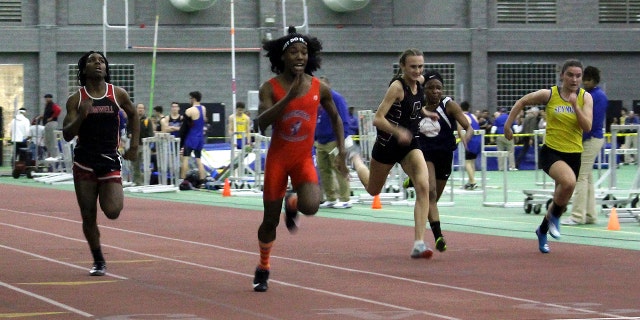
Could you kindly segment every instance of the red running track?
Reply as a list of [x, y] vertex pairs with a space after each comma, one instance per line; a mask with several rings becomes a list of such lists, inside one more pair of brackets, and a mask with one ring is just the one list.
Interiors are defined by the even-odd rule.
[[263, 213], [255, 211], [132, 198], [125, 198], [125, 209], [118, 220], [110, 221], [100, 214], [103, 249], [108, 263], [108, 276], [88, 277], [91, 257], [83, 236], [74, 192], [0, 184], [0, 318], [71, 319], [312, 319], [627, 319], [640, 316], [638, 263], [640, 252], [554, 242], [552, 254], [543, 255], [536, 250], [535, 240], [446, 232], [449, 248], [446, 253], [437, 253], [429, 260], [409, 258], [413, 232], [412, 227], [314, 217], [301, 219], [302, 226], [296, 235], [289, 235], [282, 222], [273, 252], [270, 288], [266, 293], [254, 293], [251, 283], [258, 256], [256, 233]]

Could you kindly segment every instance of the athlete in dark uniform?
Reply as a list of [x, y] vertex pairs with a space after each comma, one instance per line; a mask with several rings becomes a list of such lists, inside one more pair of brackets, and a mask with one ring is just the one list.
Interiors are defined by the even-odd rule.
[[443, 80], [441, 75], [434, 71], [427, 71], [424, 76], [425, 80], [424, 87], [426, 98], [424, 114], [438, 114], [437, 126], [430, 117], [426, 117], [420, 121], [418, 129], [418, 140], [424, 156], [429, 172], [429, 224], [434, 236], [436, 249], [441, 252], [445, 251], [447, 246], [441, 231], [439, 213], [437, 202], [440, 199], [452, 170], [453, 152], [457, 146], [454, 133], [459, 122], [466, 133], [462, 138], [465, 147], [473, 135], [473, 131], [459, 105], [449, 97], [442, 97], [443, 87]]
[[93, 267], [89, 274], [99, 276], [106, 274], [106, 263], [101, 250], [100, 241], [100, 234], [97, 223], [97, 201], [108, 219], [117, 219], [123, 207], [123, 190], [120, 172], [121, 165], [118, 153], [120, 134], [120, 109], [124, 110], [128, 118], [129, 131], [132, 136], [129, 149], [122, 156], [128, 160], [134, 160], [137, 154], [139, 139], [139, 124], [138, 115], [126, 91], [109, 83], [110, 78], [108, 61], [102, 53], [91, 51], [82, 56], [78, 63], [78, 81], [81, 87], [78, 91], [68, 98], [66, 105], [67, 114], [64, 120], [63, 135], [66, 142], [78, 137], [74, 151], [74, 159], [73, 174], [77, 200], [80, 208], [83, 224], [83, 231], [94, 259]]
[[434, 252], [424, 242], [424, 237], [429, 206], [429, 195], [428, 170], [423, 155], [414, 139], [416, 123], [422, 116], [420, 110], [423, 105], [424, 95], [422, 91], [424, 59], [422, 52], [416, 49], [407, 49], [401, 56], [399, 60], [400, 70], [389, 86], [384, 98], [375, 114], [373, 122], [377, 129], [378, 135], [372, 151], [372, 156], [369, 169], [357, 153], [352, 153], [351, 158], [353, 165], [368, 193], [375, 196], [380, 193], [386, 181], [390, 171], [396, 163], [400, 163], [404, 171], [415, 182], [416, 200], [414, 211], [415, 230], [414, 235], [414, 244], [411, 254], [412, 258], [430, 258]]

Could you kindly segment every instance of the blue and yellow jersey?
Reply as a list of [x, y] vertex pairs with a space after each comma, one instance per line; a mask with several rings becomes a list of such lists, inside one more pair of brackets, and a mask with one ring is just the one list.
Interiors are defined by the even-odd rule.
[[[557, 151], [568, 153], [579, 153], [583, 152], [582, 137], [583, 132], [578, 123], [576, 114], [574, 109], [569, 102], [563, 99], [560, 94], [556, 85], [551, 88], [551, 95], [549, 100], [546, 105], [545, 109], [547, 122], [545, 143], [548, 147]], [[578, 93], [576, 103], [577, 107], [582, 108], [584, 104], [584, 98], [585, 90], [581, 88]]]

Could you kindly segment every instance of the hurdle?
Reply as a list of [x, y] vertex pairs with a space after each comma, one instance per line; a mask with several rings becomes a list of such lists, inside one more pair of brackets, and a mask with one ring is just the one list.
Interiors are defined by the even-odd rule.
[[[602, 212], [608, 217], [613, 207], [617, 207], [618, 218], [620, 222], [629, 222], [640, 221], [640, 208], [636, 208], [640, 195], [640, 167], [637, 168], [635, 176], [629, 189], [618, 189], [617, 172], [617, 156], [635, 154], [636, 156], [636, 166], [638, 163], [638, 148], [626, 149], [619, 149], [617, 143], [617, 139], [619, 131], [633, 131], [638, 132], [640, 129], [640, 125], [611, 125], [611, 148], [606, 150], [605, 153], [608, 157], [608, 168], [596, 183], [597, 195], [598, 202], [603, 206]], [[616, 199], [615, 194], [621, 195], [621, 199]], [[604, 188], [605, 183], [608, 179], [608, 186]], [[631, 206], [628, 209], [623, 207], [627, 205]], [[635, 139], [640, 139], [638, 134]], [[640, 141], [635, 141], [637, 146]]]
[[[178, 178], [180, 167], [180, 139], [168, 133], [157, 133], [152, 137], [142, 138], [143, 157], [144, 177], [144, 185], [124, 187], [124, 191], [133, 192], [149, 193], [166, 192], [179, 192], [178, 182]], [[155, 145], [158, 180], [158, 185], [151, 185], [150, 182], [152, 168], [151, 163], [151, 157], [152, 153], [151, 148], [152, 143]], [[132, 170], [139, 170], [137, 167]]]
[[[464, 188], [465, 182], [469, 182], [466, 177], [465, 157], [465, 149], [463, 143], [459, 142], [457, 151], [458, 153], [460, 177], [461, 184]], [[454, 188], [454, 182], [450, 180], [451, 186], [451, 193], [466, 194], [476, 194], [482, 192], [482, 190], [467, 190]], [[478, 129], [480, 130], [474, 130], [474, 136], [481, 136], [481, 146], [480, 151], [481, 153], [485, 151], [485, 130]], [[453, 195], [450, 200], [453, 202]], [[464, 135], [465, 130], [462, 130]]]
[[[411, 205], [410, 201], [407, 201], [408, 197], [402, 189], [405, 174], [397, 163], [391, 170], [382, 191], [379, 196], [382, 203], [400, 205]], [[368, 165], [371, 158], [371, 152], [377, 136], [377, 131], [373, 123], [375, 113], [370, 110], [358, 110], [359, 129], [360, 155], [364, 163]], [[350, 185], [352, 192], [359, 189], [362, 193], [354, 197], [354, 202], [365, 204], [371, 204], [373, 200], [373, 196], [364, 191], [364, 187], [357, 176], [350, 176]]]
[[[522, 205], [520, 203], [510, 202], [508, 200], [508, 182], [507, 178], [508, 166], [506, 163], [508, 156], [508, 151], [482, 151], [482, 155], [481, 159], [482, 163], [482, 169], [481, 173], [483, 206], [494, 207], [518, 207]], [[505, 164], [503, 167], [503, 172], [502, 187], [503, 191], [502, 196], [502, 201], [491, 202], [487, 200], [488, 191], [486, 190], [489, 188], [487, 184], [487, 158], [491, 157], [495, 157], [499, 160], [504, 158]]]
[[41, 173], [37, 172], [33, 172], [34, 181], [50, 184], [68, 184], [73, 183], [73, 176], [72, 172], [73, 162], [73, 150], [75, 146], [76, 138], [68, 142], [62, 138], [62, 131], [56, 130], [55, 134], [58, 139], [60, 148], [59, 153], [61, 157], [56, 159], [44, 160], [44, 162], [52, 168], [54, 172], [45, 172]]
[[[253, 132], [250, 136], [255, 141], [250, 151], [248, 148], [236, 149], [232, 146], [231, 154], [232, 156], [228, 171], [221, 175], [221, 180], [228, 178], [232, 187], [231, 189], [234, 196], [262, 196], [264, 183], [264, 173], [262, 169], [263, 165], [263, 156], [266, 159], [271, 139], [271, 137], [260, 135]], [[253, 169], [249, 166], [253, 162]]]

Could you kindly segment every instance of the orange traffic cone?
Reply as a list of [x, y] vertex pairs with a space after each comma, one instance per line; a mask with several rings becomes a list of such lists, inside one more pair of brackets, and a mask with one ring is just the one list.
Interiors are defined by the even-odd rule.
[[224, 188], [222, 193], [223, 197], [227, 197], [231, 196], [230, 183], [228, 178], [226, 178], [224, 184]]
[[609, 215], [609, 218], [607, 230], [615, 231], [620, 230], [620, 226], [616, 210], [616, 207], [613, 207]]
[[372, 206], [371, 208], [374, 209], [382, 209], [381, 201], [380, 198], [379, 194], [377, 195], [375, 195], [373, 199]]

